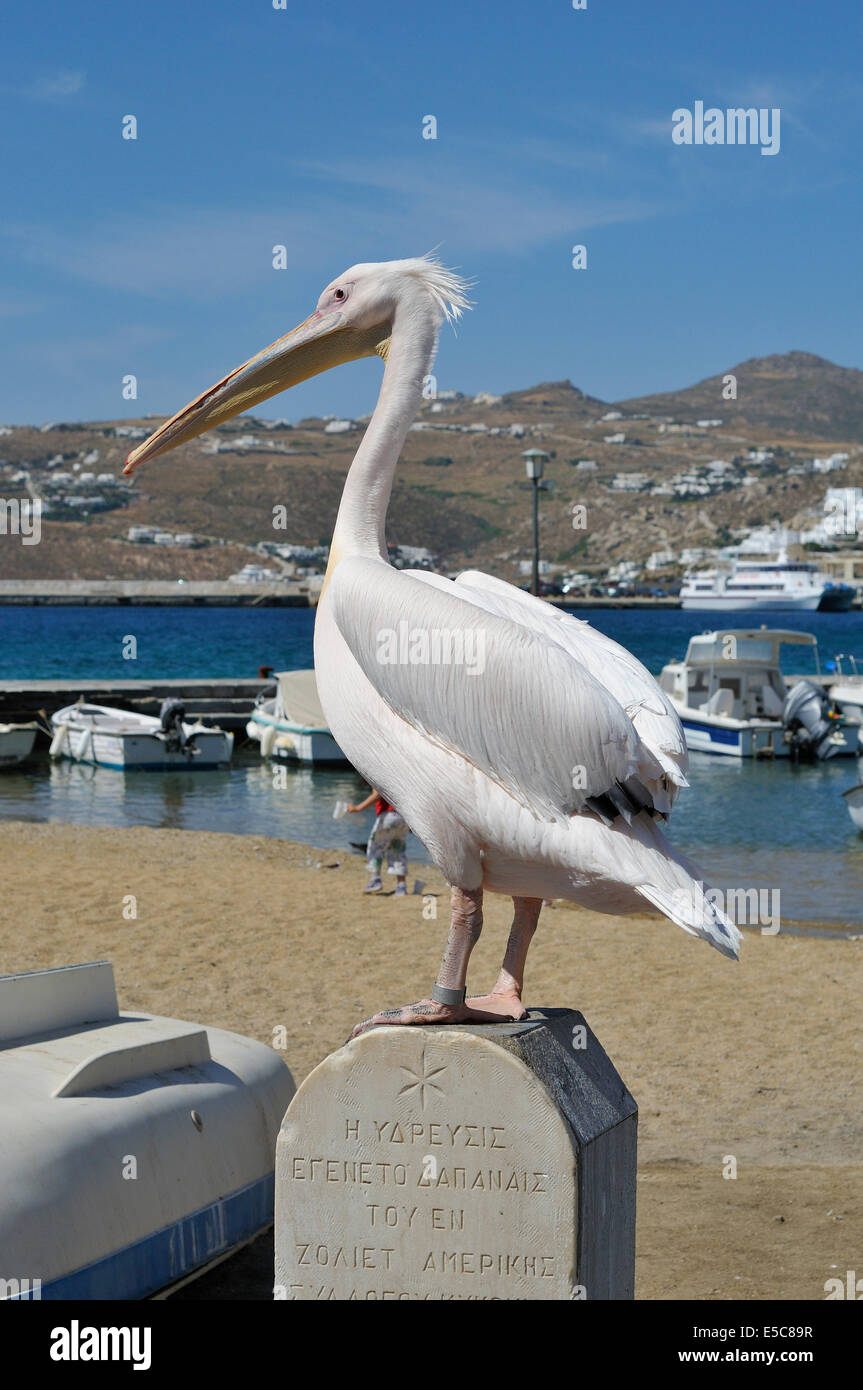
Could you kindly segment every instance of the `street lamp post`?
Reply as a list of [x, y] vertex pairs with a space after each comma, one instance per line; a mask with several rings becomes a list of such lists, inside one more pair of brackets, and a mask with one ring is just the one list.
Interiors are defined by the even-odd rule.
[[538, 494], [545, 464], [549, 457], [548, 453], [539, 449], [529, 449], [523, 453], [527, 478], [533, 482], [533, 555], [531, 591], [534, 595], [539, 596], [539, 538], [538, 515]]

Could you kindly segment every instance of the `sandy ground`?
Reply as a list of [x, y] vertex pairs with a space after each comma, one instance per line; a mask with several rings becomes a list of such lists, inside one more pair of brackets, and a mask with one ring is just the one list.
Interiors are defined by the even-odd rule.
[[[863, 987], [863, 941], [746, 933], [739, 966], [655, 916], [612, 919], [561, 904], [544, 912], [528, 965], [527, 1003], [582, 1010], [640, 1105], [637, 1297], [824, 1299], [824, 1280], [863, 1267], [863, 1074], [860, 1021]], [[354, 1023], [380, 1007], [407, 1002], [429, 991], [448, 925], [448, 893], [437, 871], [421, 867], [425, 895], [436, 895], [437, 921], [423, 917], [424, 896], [364, 898], [362, 859], [264, 838], [169, 830], [128, 830], [0, 823], [4, 886], [0, 910], [0, 967], [7, 972], [106, 958], [113, 962], [121, 1006], [230, 1028], [268, 1042], [281, 1025], [287, 1030], [286, 1058], [298, 1083], [318, 1061], [344, 1041]], [[265, 1238], [187, 1290], [186, 1297], [267, 1298], [271, 1282], [270, 1248]], [[473, 990], [491, 987], [503, 949], [511, 904], [490, 896], [469, 982]], [[136, 896], [138, 920], [123, 920], [123, 901]], [[729, 1155], [737, 1160], [737, 1179], [723, 1178]]]

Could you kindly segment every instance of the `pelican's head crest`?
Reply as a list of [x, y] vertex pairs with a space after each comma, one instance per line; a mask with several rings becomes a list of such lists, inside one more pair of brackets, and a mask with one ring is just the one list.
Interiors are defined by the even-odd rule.
[[424, 302], [431, 304], [440, 321], [454, 322], [472, 305], [468, 297], [469, 283], [455, 271], [448, 268], [433, 253], [422, 257], [374, 263], [363, 263], [352, 266], [328, 285], [319, 298], [318, 310], [339, 309], [347, 322], [361, 328], [370, 328], [374, 322], [382, 327], [390, 324], [400, 307], [413, 308]]

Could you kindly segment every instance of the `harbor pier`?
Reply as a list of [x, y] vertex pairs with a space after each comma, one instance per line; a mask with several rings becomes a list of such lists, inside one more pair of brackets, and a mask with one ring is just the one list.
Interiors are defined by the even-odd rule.
[[83, 697], [85, 702], [129, 710], [140, 714], [157, 715], [164, 698], [182, 699], [189, 717], [203, 718], [225, 730], [243, 731], [257, 697], [274, 680], [241, 677], [218, 679], [128, 680], [5, 680], [0, 689], [0, 723], [29, 722], [41, 713], [49, 718], [53, 713]]
[[241, 584], [228, 581], [161, 581], [137, 580], [0, 580], [0, 605], [45, 606], [162, 606], [311, 607], [317, 604], [317, 587], [308, 584], [280, 581], [264, 584]]

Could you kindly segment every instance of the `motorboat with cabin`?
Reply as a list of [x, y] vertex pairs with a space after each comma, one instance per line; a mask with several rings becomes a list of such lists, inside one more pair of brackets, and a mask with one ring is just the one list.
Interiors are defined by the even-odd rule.
[[162, 703], [159, 717], [79, 701], [54, 713], [51, 722], [54, 733], [50, 750], [51, 758], [67, 758], [80, 763], [88, 763], [123, 771], [176, 769], [200, 771], [221, 768], [230, 762], [233, 746], [233, 734], [220, 728], [186, 720], [183, 701], [169, 698]]
[[259, 743], [262, 757], [310, 764], [343, 764], [348, 761], [328, 728], [317, 690], [314, 669], [276, 673], [276, 689], [266, 690], [259, 696], [246, 727], [248, 738]]
[[729, 757], [791, 757], [824, 759], [857, 753], [859, 726], [843, 721], [841, 709], [816, 682], [800, 678], [789, 690], [780, 668], [780, 649], [785, 644], [814, 649], [817, 668], [817, 643], [814, 635], [790, 630], [761, 629], [713, 630], [691, 637], [684, 660], [668, 663], [661, 672], [660, 684], [680, 716], [689, 750]]

